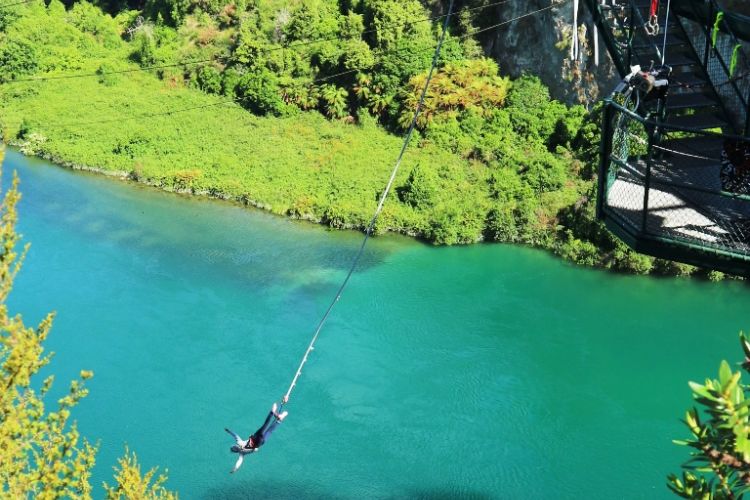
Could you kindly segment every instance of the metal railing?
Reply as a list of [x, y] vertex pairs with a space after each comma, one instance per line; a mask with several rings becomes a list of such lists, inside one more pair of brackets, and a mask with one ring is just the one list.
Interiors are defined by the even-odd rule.
[[721, 100], [724, 108], [729, 116], [736, 131], [746, 135], [750, 134], [750, 117], [748, 110], [750, 103], [750, 61], [733, 29], [729, 13], [723, 13], [715, 0], [691, 0], [680, 2], [673, 2], [673, 9], [693, 49], [700, 60], [711, 85]]
[[734, 192], [727, 190], [726, 163], [721, 156], [727, 142], [747, 143], [747, 138], [664, 124], [660, 122], [645, 119], [609, 98], [605, 103], [597, 211], [619, 237], [645, 253], [656, 254], [648, 245], [669, 245], [692, 251], [692, 263], [706, 264], [695, 256], [708, 255], [743, 263], [739, 268], [728, 268], [732, 273], [750, 268], [750, 172], [747, 177], [747, 189], [737, 187], [737, 183], [731, 184]]
[[[741, 26], [740, 16], [722, 12], [715, 0], [685, 0], [672, 2], [672, 17], [678, 21], [705, 73], [698, 76], [709, 79], [707, 83], [715, 90], [736, 132], [750, 136], [750, 60], [734, 30]], [[608, 2], [603, 5], [599, 0], [584, 0], [599, 28], [609, 52], [621, 76], [628, 74], [634, 57], [633, 41], [637, 38], [647, 45], [653, 45], [653, 53], [660, 55], [661, 47], [657, 38], [638, 31], [645, 29], [646, 22], [642, 9], [646, 7], [631, 0], [618, 2], [615, 8]], [[658, 18], [664, 20], [666, 5], [662, 2]], [[747, 30], [750, 34], [750, 19], [747, 19]]]
[[632, 58], [632, 43], [634, 36], [636, 23], [630, 22], [638, 11], [634, 3], [630, 0], [619, 6], [605, 5], [597, 0], [583, 0], [598, 27], [605, 44], [620, 75], [624, 76], [630, 72], [630, 65]]

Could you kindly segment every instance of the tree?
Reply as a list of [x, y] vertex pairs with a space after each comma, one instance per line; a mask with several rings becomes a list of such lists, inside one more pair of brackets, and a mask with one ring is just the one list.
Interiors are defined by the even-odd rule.
[[[679, 496], [686, 498], [715, 499], [739, 499], [750, 490], [750, 392], [750, 386], [741, 383], [741, 371], [734, 372], [726, 361], [721, 362], [718, 379], [706, 379], [704, 384], [689, 382], [695, 402], [703, 409], [702, 413], [695, 407], [686, 413], [684, 422], [692, 435], [688, 440], [674, 442], [693, 448], [691, 460], [684, 464], [681, 478], [674, 474], [668, 475], [668, 487]], [[750, 344], [745, 335], [740, 333], [740, 344], [746, 356], [741, 368], [750, 374]]]
[[38, 51], [32, 43], [26, 40], [18, 38], [5, 41], [0, 49], [0, 82], [7, 81], [20, 76], [31, 74], [37, 70], [39, 65], [38, 58]]
[[[54, 314], [50, 313], [36, 328], [26, 327], [20, 315], [10, 315], [6, 302], [14, 281], [23, 261], [28, 245], [19, 252], [17, 248], [20, 238], [16, 230], [17, 215], [16, 206], [20, 198], [18, 179], [15, 175], [12, 184], [0, 202], [0, 491], [9, 498], [32, 498], [45, 499], [60, 498], [91, 499], [91, 471], [94, 465], [97, 447], [81, 438], [75, 422], [70, 421], [72, 409], [89, 393], [84, 382], [93, 376], [93, 372], [82, 370], [79, 378], [71, 382], [68, 394], [58, 400], [56, 409], [48, 409], [45, 399], [55, 378], [51, 375], [41, 382], [35, 378], [40, 370], [50, 362], [52, 354], [45, 352], [43, 344], [51, 330]], [[142, 477], [138, 474], [117, 475], [118, 487], [123, 491], [143, 491], [147, 494], [138, 498], [176, 498], [161, 486], [164, 480], [160, 478], [155, 484], [150, 484], [154, 470]], [[123, 470], [137, 468], [134, 457], [128, 456], [120, 461]], [[0, 164], [4, 152], [0, 148]]]
[[370, 36], [374, 47], [386, 51], [397, 48], [398, 42], [405, 39], [416, 45], [423, 46], [429, 45], [434, 41], [430, 25], [426, 23], [410, 23], [410, 21], [427, 17], [425, 9], [418, 0], [367, 0], [362, 3], [364, 14], [365, 24], [373, 27], [374, 31]]
[[[498, 76], [498, 66], [494, 61], [485, 58], [449, 63], [434, 75], [426, 96], [424, 107], [417, 124], [422, 129], [426, 128], [439, 116], [457, 116], [460, 112], [473, 111], [482, 116], [489, 115], [496, 109], [503, 106], [511, 84], [509, 79]], [[404, 106], [398, 123], [406, 129], [410, 124], [427, 78], [428, 73], [424, 72], [410, 79], [404, 98]]]
[[239, 79], [236, 89], [236, 94], [241, 100], [241, 104], [247, 109], [258, 115], [263, 115], [270, 114], [277, 115], [282, 115], [289, 111], [287, 106], [282, 97], [278, 82], [278, 76], [269, 70], [261, 68], [258, 72], [243, 74]]
[[326, 115], [332, 118], [343, 118], [347, 113], [347, 102], [348, 94], [346, 90], [331, 84], [322, 85], [321, 92], [321, 99]]
[[177, 500], [177, 495], [165, 489], [162, 484], [167, 480], [166, 475], [160, 475], [152, 485], [151, 481], [157, 472], [155, 468], [142, 475], [137, 460], [136, 454], [132, 453], [126, 448], [125, 456], [118, 459], [119, 469], [115, 469], [117, 473], [115, 477], [117, 484], [114, 488], [106, 484], [104, 486], [107, 500], [133, 499], [146, 500]]
[[428, 208], [434, 205], [435, 201], [435, 195], [439, 188], [437, 176], [433, 170], [424, 167], [419, 164], [412, 169], [405, 186], [397, 190], [401, 201], [410, 205], [415, 208], [421, 209]]

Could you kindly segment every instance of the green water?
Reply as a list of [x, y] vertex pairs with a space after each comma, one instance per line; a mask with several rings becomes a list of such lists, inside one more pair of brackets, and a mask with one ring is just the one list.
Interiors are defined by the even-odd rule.
[[190, 498], [669, 498], [663, 479], [688, 455], [670, 440], [686, 436], [678, 419], [691, 403], [686, 381], [715, 374], [720, 358], [739, 359], [737, 332], [749, 326], [750, 289], [740, 284], [630, 277], [572, 267], [540, 251], [501, 245], [435, 249], [398, 237], [376, 238], [367, 249], [365, 261], [329, 322], [292, 398], [289, 417], [258, 456], [250, 456], [238, 474], [228, 475], [234, 461], [225, 425], [247, 435], [260, 424], [272, 401], [283, 394], [311, 334], [355, 252], [361, 235], [330, 231], [217, 202], [193, 200], [88, 175], [78, 174], [9, 152], [4, 168], [18, 170], [23, 194], [20, 229], [32, 246], [11, 300], [11, 308], [35, 323], [49, 310], [59, 311], [48, 346], [57, 353], [49, 370], [58, 375], [58, 391], [82, 368], [95, 370], [90, 396], [76, 410], [82, 433], [101, 443], [94, 483], [111, 477], [111, 467], [128, 443], [146, 466], [159, 464], [169, 469], [169, 486]]

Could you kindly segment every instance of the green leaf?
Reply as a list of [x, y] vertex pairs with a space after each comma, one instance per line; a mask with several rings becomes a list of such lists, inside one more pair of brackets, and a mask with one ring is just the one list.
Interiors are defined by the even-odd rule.
[[688, 382], [691, 389], [695, 394], [708, 400], [716, 402], [720, 402], [720, 400], [711, 394], [708, 389], [704, 386], [700, 384], [693, 382]]
[[743, 332], [740, 332], [740, 341], [741, 345], [746, 357], [750, 359], [750, 343]]
[[732, 376], [732, 372], [728, 362], [725, 360], [723, 360], [720, 365], [719, 374], [719, 378], [721, 385], [723, 391], [725, 388], [731, 379]]

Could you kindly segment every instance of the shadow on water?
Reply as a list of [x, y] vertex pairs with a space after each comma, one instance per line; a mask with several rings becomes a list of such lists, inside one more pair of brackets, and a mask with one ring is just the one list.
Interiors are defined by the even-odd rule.
[[[251, 498], [260, 500], [292, 498], [302, 500], [315, 500], [319, 499], [340, 500], [351, 498], [319, 487], [294, 483], [288, 483], [265, 481], [258, 482], [251, 480], [247, 480], [240, 483], [227, 486], [210, 489], [199, 497], [203, 500], [223, 499], [230, 500]], [[455, 499], [478, 500], [490, 500], [498, 496], [475, 491], [468, 491], [464, 488], [458, 489], [447, 486], [443, 488], [437, 488], [433, 487], [421, 489], [415, 488], [393, 493], [385, 496], [379, 495], [372, 495], [376, 497], [389, 499], [428, 500], [451, 500]]]
[[210, 489], [199, 497], [204, 500], [223, 499], [230, 500], [251, 498], [259, 500], [293, 498], [302, 500], [325, 499], [333, 500], [346, 498], [330, 491], [325, 491], [317, 487], [292, 483], [270, 482], [259, 482], [251, 480], [246, 480], [239, 483]]
[[395, 494], [387, 498], [394, 499], [427, 500], [451, 500], [455, 499], [476, 500], [491, 500], [498, 497], [489, 494], [472, 491], [468, 491], [464, 489], [457, 490], [454, 488], [447, 488], [443, 489], [437, 488], [427, 488], [422, 490], [416, 489], [406, 491], [402, 494]]
[[[148, 256], [150, 267], [165, 275], [180, 276], [192, 271], [198, 271], [243, 285], [269, 285], [293, 282], [305, 293], [308, 287], [315, 291], [328, 289], [340, 281], [340, 275], [348, 271], [364, 235], [356, 231], [332, 231], [322, 226], [274, 215], [267, 212], [225, 201], [173, 194], [132, 183], [119, 182], [96, 175], [61, 168], [43, 160], [25, 157], [10, 148], [5, 156], [5, 169], [17, 171], [22, 181], [22, 213], [32, 212], [50, 228], [58, 229], [96, 247], [126, 249], [127, 254], [135, 257]], [[407, 239], [389, 236], [372, 240], [358, 267], [360, 272], [379, 266]], [[9, 175], [2, 179], [7, 188]]]

